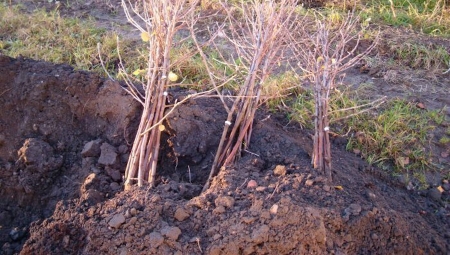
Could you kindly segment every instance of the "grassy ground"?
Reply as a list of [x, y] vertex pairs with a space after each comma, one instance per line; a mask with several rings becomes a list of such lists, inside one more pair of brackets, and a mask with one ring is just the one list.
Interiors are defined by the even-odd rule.
[[[370, 163], [379, 165], [396, 173], [410, 173], [418, 179], [423, 179], [423, 174], [437, 169], [432, 161], [432, 156], [425, 146], [430, 140], [429, 134], [439, 125], [446, 123], [445, 114], [437, 110], [422, 111], [413, 104], [401, 99], [390, 100], [376, 110], [349, 117], [353, 112], [343, 112], [338, 109], [355, 107], [370, 102], [367, 98], [359, 98], [357, 91], [349, 92], [335, 92], [331, 104], [335, 128], [342, 135], [354, 134], [349, 137], [348, 149], [362, 156]], [[67, 63], [79, 69], [94, 71], [105, 74], [100, 62], [97, 46], [100, 42], [101, 56], [109, 73], [116, 77], [120, 78], [117, 67], [119, 57], [117, 47], [118, 36], [104, 29], [95, 28], [93, 21], [62, 18], [57, 11], [50, 12], [38, 11], [28, 14], [21, 12], [19, 7], [0, 5], [0, 49], [3, 53], [14, 57], [22, 56], [59, 63]], [[424, 1], [414, 0], [373, 0], [358, 2], [356, 8], [365, 23], [372, 25], [367, 36], [368, 40], [374, 35], [378, 25], [388, 25], [406, 27], [418, 32], [444, 38], [450, 36], [450, 9], [443, 0]], [[300, 81], [300, 77], [288, 72], [269, 79], [263, 91], [271, 108], [282, 106], [287, 109], [289, 117], [308, 128], [312, 128], [312, 118], [314, 106], [312, 92], [307, 89], [296, 86]], [[389, 41], [387, 50], [392, 57], [389, 61], [368, 57], [367, 62], [373, 65], [400, 65], [409, 68], [444, 71], [450, 67], [450, 59], [448, 51], [440, 46], [401, 41]], [[184, 85], [200, 90], [206, 89], [208, 76], [198, 55], [188, 59], [179, 57], [191, 48], [188, 42], [173, 50], [172, 55], [176, 65], [174, 71], [184, 78]], [[121, 54], [128, 73], [141, 80], [145, 80], [145, 44], [119, 38]], [[343, 1], [339, 5], [329, 6], [322, 10], [325, 14], [339, 22], [349, 1]], [[440, 145], [447, 146], [450, 142], [450, 127], [439, 140]], [[216, 69], [221, 70], [225, 67], [217, 62]], [[238, 84], [230, 84], [229, 89], [235, 88]], [[215, 52], [211, 51], [209, 55], [213, 60]], [[213, 0], [207, 4], [214, 4]]]
[[361, 7], [361, 14], [363, 18], [369, 18], [376, 22], [381, 22], [396, 26], [404, 26], [409, 27], [427, 34], [442, 36], [446, 37], [450, 36], [450, 10], [447, 5], [445, 0], [369, 0]]
[[[22, 56], [37, 59], [58, 63], [66, 63], [71, 65], [78, 69], [94, 71], [105, 74], [101, 65], [97, 45], [99, 42], [100, 48], [101, 56], [108, 71], [114, 74], [118, 60], [117, 43], [117, 39], [118, 35], [101, 28], [97, 28], [92, 20], [80, 20], [72, 18], [62, 18], [57, 11], [47, 12], [43, 10], [38, 10], [30, 14], [25, 13], [20, 11], [20, 7], [16, 6], [11, 7], [9, 6], [0, 5], [0, 50], [7, 55], [14, 57]], [[137, 68], [139, 61], [134, 61], [137, 59], [144, 63], [139, 50], [131, 46], [134, 42], [120, 39], [124, 61], [130, 64], [129, 69]]]

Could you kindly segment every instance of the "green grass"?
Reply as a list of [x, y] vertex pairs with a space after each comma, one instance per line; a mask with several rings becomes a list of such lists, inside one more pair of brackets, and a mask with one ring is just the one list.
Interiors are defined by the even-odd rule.
[[301, 81], [300, 77], [292, 71], [288, 71], [277, 75], [273, 75], [266, 80], [263, 85], [262, 88], [261, 96], [269, 109], [274, 109], [283, 104], [287, 96], [293, 97], [292, 96], [298, 97], [302, 96], [303, 91], [299, 87], [298, 85]]
[[423, 32], [427, 34], [447, 36], [450, 36], [450, 10], [448, 5], [446, 5], [444, 0], [392, 0], [393, 4], [392, 7], [389, 0], [373, 0], [367, 1], [360, 7], [360, 12], [363, 19], [369, 18], [374, 22], [379, 22], [391, 25], [409, 27]]
[[419, 109], [414, 105], [403, 100], [397, 99], [390, 102], [385, 106], [375, 115], [364, 115], [351, 119], [349, 125], [353, 127], [356, 132], [349, 142], [348, 149], [359, 149], [363, 157], [372, 159], [373, 163], [378, 163], [382, 165], [386, 163], [395, 165], [395, 171], [416, 170], [424, 171], [430, 165], [430, 160], [425, 149], [425, 145], [427, 141], [427, 133], [435, 127], [430, 123], [431, 119], [426, 111]]
[[[327, 14], [327, 18], [339, 23], [343, 14], [348, 11], [349, 6], [355, 7], [356, 12], [360, 17], [361, 23], [366, 29], [363, 36], [366, 39], [372, 40], [378, 29], [377, 26], [381, 24], [409, 28], [430, 35], [450, 38], [450, 5], [444, 0], [392, 0], [393, 6], [390, 0], [367, 0], [365, 1], [359, 1], [355, 6], [349, 1], [342, 1], [336, 4], [332, 4], [320, 12]], [[393, 62], [397, 65], [407, 66], [413, 68], [422, 68], [428, 70], [446, 71], [450, 66], [450, 55], [447, 49], [441, 45], [418, 41], [414, 38], [402, 38], [398, 39], [394, 37], [394, 40], [386, 41], [388, 52], [384, 53], [391, 55]], [[366, 26], [371, 24], [375, 26]], [[343, 7], [347, 7], [344, 11]]]
[[396, 42], [390, 44], [390, 49], [393, 53], [394, 60], [395, 58], [399, 64], [413, 68], [422, 68], [427, 70], [436, 69], [448, 69], [450, 64], [450, 56], [448, 51], [443, 47], [439, 45], [426, 45], [415, 43], [406, 42], [400, 43]]
[[448, 136], [444, 136], [439, 139], [439, 143], [442, 145], [446, 145], [450, 144], [450, 137]]
[[[307, 89], [298, 94], [294, 100], [291, 104], [292, 110], [289, 115], [292, 120], [296, 121], [306, 128], [310, 129], [314, 128], [313, 118], [314, 114], [314, 96], [313, 91]], [[350, 97], [347, 90], [342, 92], [338, 90], [334, 90], [331, 94], [329, 105], [330, 109], [330, 123], [336, 122], [336, 120], [345, 118], [351, 114], [355, 111], [341, 111], [341, 109], [354, 108], [360, 103], [368, 103], [363, 101], [358, 101], [355, 99]], [[339, 129], [342, 130], [342, 125], [339, 125]]]
[[[23, 13], [18, 6], [8, 6], [0, 5], [0, 50], [5, 54], [12, 57], [20, 56], [57, 63], [65, 63], [73, 66], [77, 69], [93, 71], [106, 76], [98, 54], [97, 43], [101, 45], [101, 57], [108, 72], [114, 77], [121, 79], [126, 75], [118, 72], [119, 55], [117, 47], [117, 39], [118, 35], [101, 28], [97, 28], [93, 20], [82, 21], [77, 19], [61, 17], [57, 11], [47, 12], [43, 10], [37, 10], [30, 14]], [[173, 70], [183, 79], [183, 86], [199, 90], [210, 89], [208, 74], [199, 55], [185, 57], [195, 49], [192, 42], [187, 41], [172, 48], [171, 55], [174, 65]], [[138, 81], [145, 82], [145, 74], [147, 66], [147, 59], [148, 51], [144, 42], [136, 42], [119, 38], [120, 54], [127, 74], [131, 74], [140, 69], [139, 74], [131, 76]], [[237, 72], [226, 66], [220, 61], [221, 57], [213, 50], [206, 50], [213, 64], [212, 69], [217, 73], [221, 72], [226, 76], [231, 76]], [[237, 79], [226, 86], [231, 89], [237, 89], [239, 80]], [[236, 63], [237, 69], [240, 63]]]
[[[47, 12], [43, 10], [38, 10], [30, 14], [22, 13], [18, 7], [7, 7], [0, 4], [0, 50], [5, 54], [14, 57], [20, 56], [58, 63], [66, 63], [71, 65], [78, 69], [89, 70], [104, 74], [97, 51], [97, 43], [101, 43], [102, 58], [108, 71], [114, 74], [116, 71], [116, 65], [118, 60], [117, 47], [117, 35], [100, 28], [96, 27], [93, 21], [81, 21], [77, 19], [67, 18], [62, 18], [57, 11]], [[136, 61], [131, 61], [139, 56], [137, 50], [130, 50], [129, 46], [131, 42], [121, 40], [121, 46], [129, 50], [125, 50], [126, 54], [122, 53], [127, 63], [132, 63], [136, 66]]]

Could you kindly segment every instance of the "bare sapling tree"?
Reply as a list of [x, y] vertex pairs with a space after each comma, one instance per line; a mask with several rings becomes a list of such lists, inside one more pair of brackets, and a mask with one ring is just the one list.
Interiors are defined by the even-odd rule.
[[315, 131], [313, 139], [312, 166], [327, 175], [328, 181], [332, 181], [331, 154], [329, 133], [330, 129], [329, 112], [329, 108], [330, 94], [337, 85], [337, 77], [344, 71], [358, 63], [361, 59], [369, 54], [377, 44], [378, 38], [377, 35], [370, 45], [364, 49], [360, 44], [364, 31], [364, 27], [359, 23], [359, 19], [351, 11], [342, 21], [338, 22], [316, 15], [314, 23], [310, 26], [300, 26], [305, 29], [299, 33], [300, 37], [299, 42], [296, 48], [299, 61], [298, 63], [300, 68], [308, 78], [313, 85], [315, 105], [314, 124]]
[[[230, 108], [225, 105], [228, 114], [208, 180], [204, 187], [204, 191], [208, 188], [212, 179], [218, 172], [220, 168], [233, 163], [250, 144], [255, 113], [260, 104], [262, 86], [268, 77], [283, 57], [283, 53], [290, 42], [288, 34], [293, 28], [293, 18], [297, 0], [283, 0], [279, 1], [271, 0], [264, 1], [256, 0], [242, 1], [240, 6], [233, 8], [223, 5], [226, 12], [227, 33], [222, 33], [233, 47], [238, 59], [245, 70], [242, 84]], [[235, 65], [232, 60], [227, 63], [232, 69]]]
[[125, 79], [128, 85], [127, 90], [134, 98], [143, 104], [143, 111], [137, 133], [132, 148], [125, 173], [125, 190], [135, 183], [141, 186], [147, 183], [152, 187], [155, 183], [155, 179], [162, 132], [164, 131], [163, 119], [168, 115], [164, 113], [168, 108], [166, 104], [167, 90], [170, 83], [177, 80], [177, 76], [171, 71], [172, 65], [170, 57], [170, 51], [174, 43], [174, 38], [178, 30], [185, 26], [188, 19], [192, 17], [199, 0], [144, 0], [131, 2], [122, 0], [122, 5], [129, 22], [141, 32], [142, 40], [148, 44], [148, 63], [145, 82], [140, 85], [136, 86], [131, 76], [126, 74], [124, 66], [120, 62], [120, 70], [125, 73]]

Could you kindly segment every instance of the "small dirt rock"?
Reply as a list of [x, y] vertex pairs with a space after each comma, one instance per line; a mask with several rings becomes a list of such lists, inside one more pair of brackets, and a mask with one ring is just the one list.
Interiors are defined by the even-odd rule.
[[176, 241], [180, 235], [181, 234], [181, 230], [177, 227], [172, 227], [168, 226], [161, 229], [161, 231], [162, 235], [174, 241]]
[[267, 188], [268, 187], [260, 186], [256, 188], [256, 191], [260, 192], [264, 192]]
[[17, 241], [21, 239], [21, 238], [25, 236], [26, 232], [26, 229], [22, 229], [15, 227], [17, 228], [14, 228], [10, 231], [9, 236], [13, 241]]
[[98, 157], [100, 154], [100, 140], [92, 140], [94, 141], [90, 141], [84, 145], [84, 147], [81, 153], [82, 156], [85, 157]]
[[306, 180], [305, 183], [306, 186], [312, 186], [314, 183], [314, 181], [312, 180]]
[[214, 214], [221, 214], [226, 212], [226, 211], [225, 207], [220, 205], [221, 206], [217, 206], [213, 211]]
[[150, 247], [155, 248], [159, 247], [162, 243], [163, 245], [164, 240], [163, 236], [158, 232], [153, 232], [149, 234], [149, 241]]
[[446, 191], [450, 191], [450, 182], [449, 184], [448, 180], [444, 180], [442, 183], [442, 188]]
[[257, 187], [257, 182], [254, 180], [250, 180], [247, 185], [247, 188], [252, 189]]
[[105, 197], [105, 195], [101, 192], [95, 189], [91, 189], [87, 190], [81, 195], [80, 200], [84, 202], [90, 204], [88, 205], [93, 205], [98, 203], [104, 201]]
[[436, 187], [432, 187], [434, 188], [429, 189], [427, 195], [432, 199], [436, 201], [440, 201], [442, 197], [442, 193], [440, 189]]
[[113, 179], [113, 181], [117, 182], [121, 181], [122, 177], [122, 176], [119, 170], [116, 169], [108, 166], [106, 166], [105, 169], [106, 173]]
[[121, 187], [117, 182], [113, 182], [109, 184], [111, 185], [110, 186], [111, 190], [116, 191], [120, 190], [121, 188]]
[[115, 147], [105, 142], [100, 146], [101, 152], [99, 159], [98, 158], [98, 163], [102, 165], [108, 165], [106, 166], [116, 165], [118, 162], [118, 155]]
[[276, 204], [274, 204], [270, 209], [270, 213], [273, 214], [277, 214], [279, 206]]
[[120, 145], [118, 148], [118, 152], [121, 154], [126, 154], [128, 151], [128, 146], [124, 144]]
[[183, 221], [191, 216], [189, 214], [185, 209], [181, 208], [179, 208], [175, 211], [174, 218], [179, 221]]
[[29, 165], [34, 164], [38, 164], [42, 162], [44, 162], [48, 160], [49, 156], [53, 156], [53, 150], [49, 144], [39, 139], [31, 138], [26, 140], [22, 148], [18, 151], [19, 157], [23, 160], [25, 164]]
[[269, 232], [270, 228], [266, 225], [263, 225], [258, 228], [254, 230], [253, 231], [251, 237], [252, 241], [256, 244], [260, 244], [265, 242], [268, 240]]
[[362, 210], [361, 205], [357, 204], [350, 204], [350, 206], [345, 209], [345, 214], [348, 215], [355, 215], [355, 216], [360, 214], [361, 210]]
[[368, 199], [373, 200], [377, 198], [377, 197], [374, 193], [370, 191], [366, 191], [365, 195]]
[[112, 217], [112, 218], [108, 223], [109, 226], [116, 229], [120, 227], [125, 221], [125, 216], [122, 214], [117, 214]]
[[215, 199], [215, 204], [218, 208], [218, 206], [223, 206], [227, 208], [232, 208], [234, 205], [235, 201], [233, 197], [229, 196], [219, 196], [219, 197]]
[[282, 176], [286, 175], [287, 172], [286, 167], [287, 166], [281, 165], [277, 165], [274, 170], [273, 173], [274, 171], [274, 175]]

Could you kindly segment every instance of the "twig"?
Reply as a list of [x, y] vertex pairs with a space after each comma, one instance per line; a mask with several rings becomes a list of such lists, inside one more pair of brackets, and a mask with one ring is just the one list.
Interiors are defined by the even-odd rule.
[[1, 96], [2, 96], [7, 92], [11, 90], [11, 88], [4, 90], [0, 95]]
[[[211, 84], [212, 84], [214, 89], [219, 97], [224, 107], [229, 114], [230, 110], [224, 100], [222, 95], [219, 90], [219, 86], [217, 86], [212, 72], [210, 68], [210, 64], [208, 62], [207, 58], [200, 45], [196, 37], [195, 33], [194, 24], [191, 24], [189, 27], [195, 45], [202, 59], [204, 65], [209, 76]], [[218, 33], [217, 32], [210, 38], [209, 43], [211, 43], [217, 37]]]
[[200, 238], [196, 237], [196, 241], [199, 249], [201, 254], [202, 253], [203, 253], [200, 243]]
[[268, 115], [267, 117], [259, 121], [262, 122], [263, 122], [269, 119], [270, 119], [271, 115]]
[[393, 14], [393, 16], [396, 20], [397, 16], [395, 11], [395, 7], [394, 4], [392, 0], [389, 0], [390, 4], [390, 7]]
[[[172, 108], [157, 122], [153, 125], [148, 128], [141, 133], [140, 134], [141, 137], [156, 127], [162, 124], [162, 123], [177, 107], [185, 102], [194, 98], [199, 98], [203, 97], [208, 94], [216, 90], [216, 88], [214, 88], [209, 90], [197, 93], [198, 94], [189, 95], [179, 102], [175, 102], [172, 106]], [[218, 87], [224, 86], [226, 83], [219, 85]]]
[[274, 189], [274, 190], [271, 194], [266, 197], [266, 200], [271, 199], [278, 190], [279, 184], [279, 183], [278, 181]]
[[188, 169], [189, 183], [192, 183], [191, 172], [190, 167], [188, 164]]
[[244, 181], [239, 187], [240, 188], [244, 187], [244, 186], [247, 182], [248, 178], [247, 177]]
[[[362, 110], [352, 114], [348, 115], [347, 116], [336, 119], [330, 120], [330, 122], [336, 122], [342, 120], [347, 119], [354, 116], [361, 114], [368, 111], [372, 109], [378, 108], [379, 106], [385, 102], [384, 99], [387, 97], [385, 96], [382, 98], [383, 100], [377, 100], [378, 103], [375, 105], [372, 104], [372, 107]], [[369, 103], [368, 105], [370, 105]]]
[[[450, 72], [450, 68], [448, 69], [444, 72], [441, 74], [446, 74]], [[450, 66], [450, 62], [449, 61], [448, 66]]]
[[114, 81], [113, 77], [110, 75], [104, 64], [101, 54], [101, 48], [100, 50], [101, 43], [99, 43], [101, 42], [97, 43], [98, 57], [99, 55], [100, 62], [102, 66], [103, 69], [109, 78], [110, 79]]
[[261, 156], [257, 154], [250, 151], [246, 149], [243, 150], [248, 153], [257, 157], [259, 157]]
[[384, 96], [380, 98], [365, 104], [360, 105], [352, 107], [347, 108], [339, 109], [332, 111], [329, 112], [328, 115], [331, 115], [332, 113], [346, 111], [358, 109], [363, 108], [367, 106], [372, 106], [381, 102], [382, 104], [387, 97], [388, 96]]

